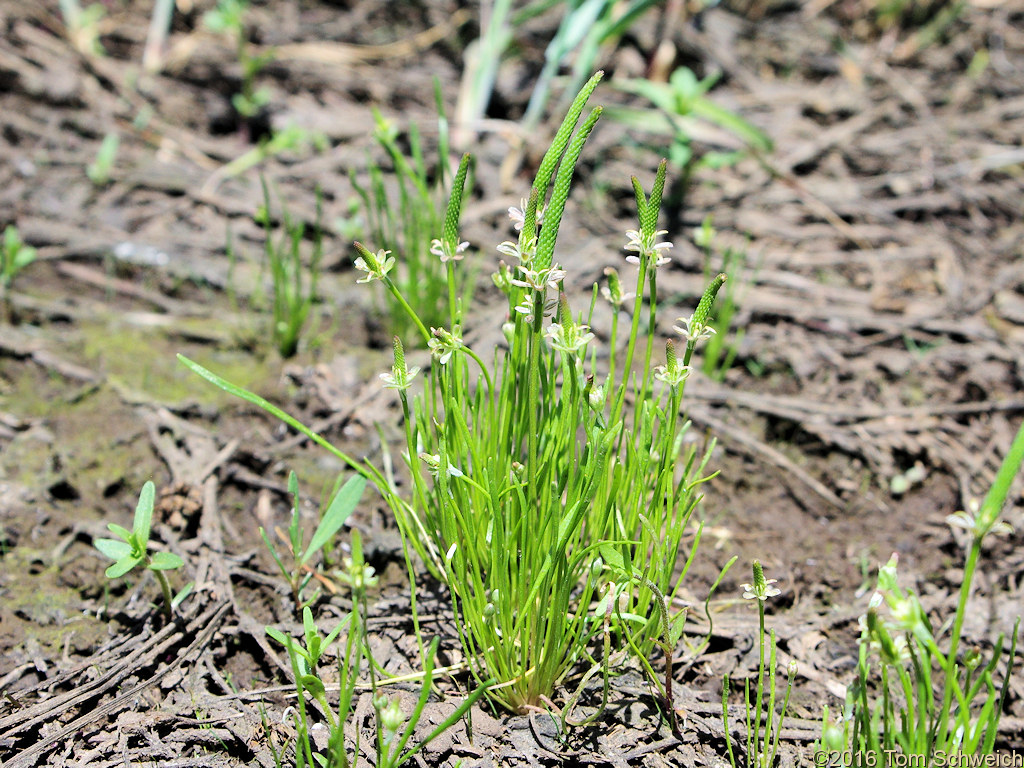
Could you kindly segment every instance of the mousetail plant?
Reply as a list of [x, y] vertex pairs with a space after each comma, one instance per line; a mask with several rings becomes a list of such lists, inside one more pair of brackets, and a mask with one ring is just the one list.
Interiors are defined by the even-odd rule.
[[[396, 339], [394, 364], [383, 385], [397, 390], [404, 418], [405, 457], [411, 480], [401, 491], [376, 469], [349, 461], [372, 479], [391, 506], [406, 544], [449, 589], [463, 651], [478, 683], [496, 679], [488, 697], [512, 712], [542, 707], [579, 661], [607, 669], [613, 654], [593, 659], [590, 642], [611, 632], [619, 645], [645, 657], [680, 640], [684, 621], [679, 591], [700, 543], [701, 529], [684, 539], [701, 494], [713, 445], [685, 439], [690, 425], [681, 415], [681, 400], [693, 349], [707, 334], [707, 313], [724, 276], [715, 279], [686, 325], [687, 353], [679, 360], [670, 341], [665, 366], [651, 367], [657, 332], [656, 271], [670, 261], [657, 226], [667, 166], [660, 165], [650, 196], [634, 179], [641, 227], [627, 234], [628, 263], [638, 265], [635, 294], [626, 297], [614, 272], [607, 287], [613, 311], [607, 369], [597, 370], [598, 350], [590, 327], [599, 291], [595, 285], [588, 313], [574, 313], [564, 289], [567, 272], [556, 250], [558, 232], [581, 153], [603, 110], [583, 111], [603, 74], [597, 73], [577, 95], [542, 160], [527, 201], [508, 211], [519, 237], [497, 246], [503, 260], [492, 278], [509, 303], [502, 331], [506, 342], [483, 357], [464, 341], [462, 329], [468, 314], [456, 277], [468, 247], [457, 232], [470, 157], [464, 157], [454, 177], [442, 228], [430, 251], [447, 267], [450, 327], [428, 327], [390, 276], [399, 256], [357, 243], [359, 282], [380, 281], [404, 311], [432, 353], [422, 392], [414, 392], [416, 369], [407, 367], [402, 339]], [[323, 445], [327, 442], [272, 406], [187, 362], [197, 373], [282, 417]], [[618, 594], [614, 616], [593, 606], [607, 594]], [[619, 314], [629, 314], [628, 339], [618, 335]]]

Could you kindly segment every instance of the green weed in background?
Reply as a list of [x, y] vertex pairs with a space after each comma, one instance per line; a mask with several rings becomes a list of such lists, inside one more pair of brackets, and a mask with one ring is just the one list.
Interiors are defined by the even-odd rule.
[[2, 244], [0, 244], [0, 287], [2, 287], [5, 299], [15, 279], [19, 273], [36, 259], [37, 253], [35, 248], [24, 243], [17, 228], [9, 224], [4, 231]]
[[[385, 683], [378, 679], [378, 666], [367, 639], [368, 591], [377, 581], [372, 568], [365, 563], [358, 531], [352, 530], [351, 557], [347, 559], [342, 577], [352, 591], [352, 612], [341, 620], [325, 637], [321, 636], [308, 606], [303, 608], [303, 637], [301, 643], [274, 627], [266, 627], [266, 633], [288, 651], [297, 697], [293, 717], [296, 733], [293, 751], [295, 768], [319, 766], [346, 768], [357, 764], [360, 753], [360, 731], [356, 728], [354, 749], [350, 756], [345, 743], [345, 730], [352, 711], [361, 672], [365, 665], [375, 716], [375, 765], [381, 768], [396, 768], [412, 759], [421, 749], [461, 719], [486, 691], [486, 685], [480, 686], [463, 700], [455, 710], [413, 747], [408, 745], [420, 721], [435, 679], [435, 663], [439, 642], [435, 637], [423, 656], [423, 674], [414, 676], [419, 682], [419, 695], [413, 711], [406, 716], [397, 697], [389, 699], [382, 691]], [[336, 708], [329, 699], [327, 686], [317, 670], [325, 653], [347, 626], [348, 631], [338, 657], [339, 691]], [[310, 729], [307, 694], [318, 704], [327, 721], [328, 734], [325, 752], [317, 751]], [[270, 744], [276, 767], [283, 767], [283, 756], [271, 739]]]
[[[448, 282], [445, 267], [431, 249], [431, 241], [441, 236], [442, 213], [447, 194], [449, 145], [447, 125], [439, 85], [435, 87], [439, 114], [438, 125], [437, 170], [433, 177], [426, 163], [422, 139], [416, 126], [411, 124], [406, 134], [410, 153], [405, 153], [399, 145], [399, 132], [395, 125], [374, 109], [375, 127], [374, 138], [387, 155], [391, 168], [386, 170], [370, 160], [367, 179], [361, 181], [353, 171], [350, 175], [351, 182], [361, 201], [366, 226], [362, 236], [380, 248], [402, 256], [401, 262], [390, 278], [410, 303], [415, 313], [429, 327], [442, 325], [447, 319]], [[391, 333], [407, 336], [412, 329], [408, 313], [389, 291], [385, 293]], [[458, 291], [469, 299], [472, 277], [459, 272]]]
[[[992, 754], [1015, 660], [1020, 618], [1014, 624], [1002, 685], [996, 686], [997, 667], [1004, 655], [1004, 637], [1001, 633], [986, 663], [979, 649], [960, 650], [961, 635], [971, 589], [983, 542], [989, 536], [1009, 529], [999, 518], [1012, 484], [1024, 460], [1024, 429], [1022, 425], [984, 501], [975, 509], [959, 512], [946, 519], [952, 526], [966, 530], [970, 538], [956, 612], [935, 629], [914, 592], [902, 589], [897, 582], [897, 554], [879, 569], [877, 587], [862, 622], [857, 679], [849, 689], [844, 718], [840, 723], [831, 722], [826, 709], [819, 748], [835, 752], [851, 751], [880, 765], [891, 764], [891, 755], [917, 756], [922, 765], [938, 764], [952, 756], [984, 756]], [[888, 607], [887, 616], [879, 609]]]
[[[354, 511], [362, 495], [365, 485], [365, 478], [358, 475], [348, 480], [341, 488], [336, 490], [309, 542], [304, 548], [304, 537], [300, 524], [300, 502], [297, 476], [291, 471], [288, 480], [288, 487], [292, 500], [292, 512], [287, 538], [281, 537], [288, 548], [288, 554], [282, 559], [269, 534], [261, 527], [260, 535], [290, 588], [296, 610], [300, 610], [316, 600], [318, 592], [308, 598], [304, 598], [304, 591], [317, 572], [309, 565], [314, 557], [329, 544]], [[285, 566], [285, 560], [290, 560], [289, 564]]]
[[95, 161], [88, 166], [86, 170], [87, 177], [96, 187], [105, 186], [110, 180], [113, 167], [119, 147], [120, 141], [119, 135], [115, 132], [110, 132], [104, 138], [97, 153]]
[[281, 204], [281, 236], [275, 243], [272, 221], [270, 193], [266, 181], [261, 178], [265, 204], [257, 215], [257, 220], [265, 226], [264, 252], [271, 279], [272, 291], [272, 339], [275, 347], [284, 359], [296, 355], [304, 327], [317, 296], [317, 289], [322, 251], [321, 221], [322, 201], [318, 188], [316, 196], [316, 220], [314, 227], [312, 252], [308, 266], [304, 263], [301, 246], [305, 233], [304, 223], [292, 219], [285, 206]]
[[649, 10], [663, 6], [658, 0], [629, 0], [628, 4], [615, 0], [536, 0], [517, 9], [510, 0], [493, 0], [482, 4], [480, 37], [465, 48], [457, 117], [459, 126], [474, 126], [484, 119], [502, 58], [522, 35], [525, 25], [535, 17], [553, 10], [562, 16], [558, 28], [546, 47], [544, 64], [532, 92], [522, 123], [523, 132], [528, 134], [535, 130], [543, 117], [555, 79], [566, 69], [570, 71], [563, 90], [564, 97], [560, 106], [564, 109], [572, 94], [577, 94], [597, 66], [602, 49], [612, 46]]
[[249, 0], [219, 0], [217, 6], [205, 14], [204, 22], [211, 31], [227, 36], [235, 44], [236, 58], [242, 71], [241, 91], [232, 97], [232, 104], [239, 116], [244, 119], [254, 118], [269, 102], [271, 93], [265, 88], [256, 89], [256, 79], [261, 71], [273, 60], [273, 51], [267, 51], [253, 56], [245, 24], [245, 17], [249, 9]]
[[173, 610], [191, 591], [193, 584], [189, 583], [173, 597], [169, 581], [164, 572], [181, 568], [184, 564], [180, 557], [167, 551], [150, 552], [149, 541], [155, 494], [154, 484], [150, 481], [144, 485], [136, 509], [132, 531], [114, 523], [108, 523], [109, 530], [119, 537], [118, 539], [98, 538], [93, 542], [96, 549], [115, 562], [106, 569], [105, 576], [109, 579], [119, 578], [141, 565], [154, 572], [163, 593], [165, 615], [168, 620], [172, 618]]
[[735, 360], [745, 334], [745, 328], [739, 326], [730, 337], [733, 321], [740, 301], [752, 282], [752, 278], [744, 278], [743, 272], [747, 265], [747, 252], [727, 247], [719, 255], [715, 255], [714, 242], [716, 233], [712, 225], [712, 217], [708, 214], [694, 235], [695, 243], [705, 252], [705, 279], [718, 272], [726, 274], [728, 278], [713, 313], [710, 325], [714, 332], [703, 351], [702, 372], [714, 381], [722, 382]]
[[85, 55], [101, 56], [106, 52], [99, 41], [99, 24], [106, 13], [106, 8], [101, 4], [97, 3], [91, 4], [83, 8], [77, 0], [59, 0], [59, 5], [63, 19], [67, 29], [68, 38], [77, 51]]
[[[708, 95], [718, 79], [718, 75], [710, 75], [700, 80], [688, 67], [679, 67], [671, 75], [668, 84], [641, 79], [622, 80], [614, 84], [618, 89], [641, 96], [653, 104], [654, 108], [615, 107], [608, 110], [609, 118], [641, 131], [670, 138], [668, 156], [673, 166], [683, 172], [680, 188], [685, 189], [694, 171], [701, 166], [717, 168], [733, 164], [749, 153], [769, 153], [773, 146], [769, 136], [743, 118], [714, 102]], [[718, 131], [721, 138], [739, 142], [743, 148], [727, 151], [709, 151], [697, 156], [694, 146], [694, 137], [707, 134], [706, 125]]]
[[[781, 708], [776, 713], [776, 639], [774, 629], [768, 637], [768, 648], [769, 656], [766, 662], [765, 601], [781, 593], [774, 585], [776, 579], [765, 579], [761, 562], [754, 560], [752, 564], [753, 579], [751, 584], [742, 584], [744, 599], [757, 601], [759, 616], [758, 645], [758, 676], [752, 692], [749, 679], [744, 684], [744, 708], [746, 732], [746, 759], [744, 764], [749, 768], [774, 768], [782, 726], [786, 716], [796, 670], [796, 661], [790, 662], [787, 671], [788, 675], [786, 688]], [[727, 674], [723, 680], [722, 700], [724, 728], [728, 755], [732, 768], [737, 767], [729, 730], [728, 707], [730, 680]], [[766, 681], [768, 696], [765, 700]]]

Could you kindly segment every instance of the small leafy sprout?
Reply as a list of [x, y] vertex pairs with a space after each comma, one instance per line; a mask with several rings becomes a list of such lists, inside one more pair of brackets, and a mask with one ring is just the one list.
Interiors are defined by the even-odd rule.
[[182, 558], [172, 553], [164, 551], [150, 553], [148, 547], [156, 486], [150, 480], [143, 487], [136, 509], [132, 531], [114, 523], [107, 524], [109, 529], [121, 539], [94, 539], [94, 545], [101, 553], [116, 561], [105, 570], [106, 578], [113, 579], [123, 576], [138, 566], [143, 565], [154, 572], [162, 589], [165, 601], [164, 610], [167, 618], [171, 619], [173, 610], [191, 591], [193, 584], [189, 583], [176, 595], [172, 597], [170, 585], [164, 571], [177, 569], [183, 566]]
[[270, 553], [290, 587], [297, 611], [316, 599], [316, 595], [304, 601], [302, 593], [317, 572], [309, 564], [315, 554], [329, 543], [345, 523], [355, 509], [362, 495], [366, 481], [364, 477], [357, 475], [349, 479], [334, 496], [308, 544], [303, 551], [303, 533], [300, 526], [300, 500], [297, 477], [291, 471], [288, 482], [288, 488], [293, 500], [291, 522], [286, 539], [279, 531], [279, 536], [285, 541], [291, 554], [291, 565], [287, 566], [265, 530], [261, 526], [260, 533]]
[[110, 181], [112, 168], [119, 148], [119, 136], [115, 131], [106, 135], [97, 153], [95, 161], [87, 167], [86, 172], [89, 179], [95, 186], [100, 187], [104, 186]]
[[[776, 665], [777, 652], [775, 631], [771, 630], [766, 644], [765, 617], [765, 601], [780, 594], [780, 590], [772, 585], [776, 583], [776, 579], [766, 579], [760, 561], [754, 560], [752, 564], [753, 584], [742, 584], [744, 599], [756, 600], [759, 612], [759, 630], [758, 634], [759, 660], [756, 687], [752, 693], [750, 680], [744, 682], [744, 710], [746, 714], [746, 764], [752, 768], [771, 768], [775, 763], [782, 726], [785, 719], [797, 669], [794, 661], [787, 666], [787, 683], [781, 709], [776, 711]], [[723, 679], [722, 708], [729, 760], [733, 768], [737, 765], [729, 735], [728, 715], [729, 675]], [[766, 662], [765, 656], [766, 646], [769, 654]]]
[[270, 97], [269, 91], [264, 88], [256, 90], [255, 85], [256, 77], [275, 56], [272, 50], [255, 56], [251, 54], [245, 28], [244, 18], [249, 6], [248, 0], [220, 0], [217, 6], [205, 15], [204, 22], [211, 31], [229, 36], [235, 42], [237, 59], [242, 70], [242, 91], [232, 96], [232, 104], [239, 116], [245, 119], [253, 118], [269, 103]]
[[37, 253], [36, 249], [24, 244], [16, 227], [10, 224], [4, 231], [2, 247], [0, 251], [0, 284], [6, 293], [18, 273], [36, 259]]

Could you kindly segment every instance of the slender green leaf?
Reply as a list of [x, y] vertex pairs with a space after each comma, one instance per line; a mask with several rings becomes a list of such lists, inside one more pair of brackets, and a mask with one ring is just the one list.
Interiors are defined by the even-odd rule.
[[349, 479], [333, 498], [320, 523], [314, 533], [309, 545], [301, 559], [302, 564], [308, 562], [314, 553], [322, 549], [341, 528], [356, 508], [365, 489], [366, 481], [364, 477], [357, 475]]

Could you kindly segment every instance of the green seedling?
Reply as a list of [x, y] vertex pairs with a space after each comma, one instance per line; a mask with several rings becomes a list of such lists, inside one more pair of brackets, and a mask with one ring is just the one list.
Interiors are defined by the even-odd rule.
[[502, 59], [532, 19], [553, 9], [562, 14], [558, 29], [546, 48], [544, 65], [532, 92], [522, 123], [523, 134], [528, 135], [535, 131], [544, 115], [553, 84], [563, 71], [570, 70], [563, 92], [563, 109], [574, 94], [578, 93], [596, 67], [603, 51], [616, 45], [625, 33], [649, 10], [664, 5], [656, 0], [630, 0], [624, 3], [613, 0], [569, 0], [562, 2], [543, 0], [523, 4], [518, 8], [509, 0], [493, 0], [482, 5], [480, 37], [466, 46], [457, 115], [459, 126], [476, 126], [486, 114]]
[[[742, 584], [744, 599], [757, 601], [759, 616], [758, 644], [759, 650], [758, 674], [752, 703], [750, 680], [744, 682], [744, 709], [747, 735], [745, 765], [749, 768], [775, 768], [780, 735], [787, 712], [796, 672], [796, 661], [789, 663], [787, 670], [787, 684], [781, 709], [776, 713], [776, 639], [774, 629], [768, 637], [769, 657], [766, 664], [765, 601], [781, 593], [779, 589], [773, 586], [775, 579], [765, 579], [760, 561], [754, 560], [752, 565], [753, 584]], [[723, 681], [722, 703], [723, 711], [723, 727], [726, 735], [727, 751], [732, 768], [737, 767], [729, 731], [728, 702], [730, 680], [727, 674]], [[767, 697], [765, 701], [765, 685], [767, 681]]]
[[[638, 130], [667, 137], [671, 140], [668, 156], [673, 166], [684, 172], [679, 188], [684, 190], [692, 173], [700, 166], [721, 167], [733, 164], [750, 153], [766, 153], [771, 151], [772, 143], [768, 136], [743, 118], [717, 104], [707, 95], [719, 77], [712, 74], [700, 81], [689, 68], [681, 67], [673, 72], [668, 83], [658, 83], [640, 79], [618, 81], [614, 84], [618, 89], [644, 97], [654, 105], [654, 109], [638, 108], [609, 108], [609, 118]], [[694, 138], [707, 135], [710, 129], [713, 141], [736, 143], [737, 148], [726, 151], [709, 151], [697, 157], [694, 147]]]
[[268, 159], [290, 153], [307, 153], [313, 149], [322, 150], [328, 145], [325, 135], [294, 125], [289, 125], [277, 131], [267, 138], [261, 139], [258, 145], [248, 150], [212, 173], [203, 186], [201, 192], [205, 194], [213, 193], [222, 181], [239, 176], [249, 170], [258, 166]]
[[180, 569], [184, 564], [180, 557], [168, 551], [149, 552], [149, 537], [154, 506], [155, 486], [150, 480], [143, 487], [136, 509], [132, 531], [114, 523], [108, 523], [108, 529], [120, 539], [99, 538], [94, 540], [95, 548], [115, 562], [106, 569], [105, 576], [109, 579], [119, 578], [141, 565], [153, 571], [161, 587], [164, 598], [164, 611], [168, 620], [172, 618], [173, 611], [190, 592], [194, 584], [190, 583], [173, 596], [165, 571]]
[[[269, 190], [265, 180], [261, 178], [265, 206], [257, 213], [257, 218], [265, 227], [264, 251], [272, 282], [272, 337], [274, 345], [283, 358], [289, 358], [297, 353], [302, 332], [316, 298], [322, 247], [321, 225], [322, 197], [318, 187], [316, 197], [316, 216], [313, 251], [309, 266], [304, 265], [300, 248], [305, 232], [304, 224], [293, 220], [285, 207], [281, 207], [282, 232], [279, 240], [275, 242], [271, 217], [271, 202]], [[303, 277], [308, 270], [308, 277]]]
[[365, 478], [358, 476], [352, 477], [336, 492], [323, 515], [308, 544], [304, 547], [300, 516], [300, 501], [298, 483], [295, 473], [290, 472], [288, 482], [289, 493], [292, 498], [292, 514], [287, 538], [281, 537], [288, 546], [291, 562], [287, 565], [266, 531], [261, 527], [260, 534], [291, 591], [297, 611], [316, 599], [316, 595], [308, 599], [304, 599], [304, 591], [316, 573], [311, 564], [315, 556], [330, 543], [357, 507], [365, 487]]
[[105, 52], [99, 41], [99, 24], [107, 12], [102, 4], [96, 3], [83, 8], [77, 0], [60, 0], [59, 5], [67, 30], [69, 39], [72, 44], [80, 53], [87, 55], [102, 56]]
[[19, 273], [36, 259], [37, 255], [36, 249], [24, 243], [21, 238], [18, 229], [12, 225], [8, 225], [4, 231], [2, 246], [0, 250], [0, 285], [3, 289], [5, 296], [10, 289], [14, 280]]
[[205, 25], [213, 32], [226, 35], [233, 40], [236, 48], [236, 56], [242, 72], [241, 91], [232, 97], [232, 104], [239, 116], [245, 119], [253, 118], [270, 102], [270, 92], [264, 88], [257, 89], [255, 85], [256, 79], [260, 72], [273, 60], [274, 54], [272, 50], [255, 55], [251, 52], [245, 25], [245, 16], [249, 8], [248, 0], [219, 0], [218, 5], [204, 16]]
[[[408, 717], [403, 713], [398, 698], [389, 699], [379, 691], [383, 687], [377, 678], [378, 667], [367, 640], [366, 619], [368, 608], [367, 589], [377, 583], [372, 569], [364, 563], [359, 533], [353, 530], [351, 558], [347, 558], [343, 579], [352, 589], [353, 612], [342, 619], [326, 637], [321, 637], [308, 606], [303, 609], [303, 644], [273, 627], [266, 627], [266, 633], [288, 651], [298, 700], [294, 716], [296, 735], [294, 754], [296, 768], [323, 766], [345, 768], [356, 765], [360, 751], [360, 732], [356, 730], [354, 750], [351, 757], [345, 745], [345, 731], [360, 684], [359, 675], [364, 663], [370, 681], [362, 686], [369, 688], [376, 717], [375, 735], [376, 765], [382, 768], [396, 768], [412, 759], [420, 750], [462, 718], [487, 690], [482, 686], [466, 697], [458, 707], [415, 746], [409, 747], [409, 742], [420, 721], [435, 679], [435, 660], [439, 643], [436, 637], [424, 654], [423, 674], [418, 676], [420, 688], [416, 705]], [[327, 687], [316, 669], [324, 654], [346, 626], [349, 630], [338, 656], [338, 678], [340, 682], [337, 706], [333, 706], [327, 695]], [[325, 753], [317, 752], [310, 736], [310, 714], [306, 700], [306, 693], [315, 701], [327, 722], [328, 734]], [[280, 768], [283, 762], [276, 746], [271, 742], [275, 763]]]
[[[752, 283], [752, 278], [744, 278], [743, 271], [747, 265], [747, 252], [726, 247], [717, 260], [714, 249], [715, 231], [712, 225], [712, 217], [708, 215], [694, 234], [695, 244], [705, 252], [705, 275], [708, 279], [716, 272], [725, 273], [728, 278], [712, 316], [710, 327], [714, 332], [703, 353], [702, 371], [710, 378], [721, 383], [734, 362], [745, 334], [745, 329], [741, 326], [731, 336], [732, 324], [740, 302]], [[712, 263], [717, 261], [718, 269], [711, 269]]]
[[841, 724], [832, 723], [825, 714], [820, 747], [852, 752], [863, 761], [858, 764], [891, 764], [893, 755], [901, 755], [919, 765], [933, 765], [952, 754], [977, 760], [992, 755], [1016, 657], [1020, 618], [1014, 624], [1001, 687], [996, 685], [997, 668], [1004, 655], [1005, 636], [1000, 633], [987, 663], [978, 649], [960, 650], [961, 636], [973, 579], [985, 538], [1010, 529], [999, 519], [1013, 482], [1024, 462], [1024, 429], [1022, 425], [982, 504], [947, 517], [950, 526], [967, 531], [969, 542], [956, 612], [938, 629], [934, 629], [916, 594], [897, 585], [897, 554], [879, 569], [877, 588], [863, 617], [856, 682], [849, 689], [845, 715]]
[[[564, 14], [558, 29], [545, 51], [545, 62], [534, 88], [522, 122], [525, 131], [532, 132], [542, 119], [554, 78], [571, 62], [571, 75], [563, 93], [570, 96], [578, 91], [596, 67], [602, 48], [614, 47], [619, 39], [649, 10], [664, 5], [658, 0], [631, 0], [627, 4], [613, 0], [570, 0], [560, 4]], [[512, 17], [512, 26], [519, 26], [529, 18], [528, 7]]]
[[[387, 155], [391, 168], [385, 170], [370, 159], [367, 179], [361, 182], [354, 171], [350, 173], [351, 184], [361, 200], [366, 226], [362, 235], [385, 250], [403, 254], [402, 263], [391, 276], [402, 295], [408, 298], [415, 313], [429, 327], [440, 326], [451, 320], [445, 305], [448, 298], [448, 282], [445, 266], [431, 250], [431, 240], [440, 236], [449, 174], [447, 168], [449, 152], [447, 123], [439, 83], [435, 83], [438, 113], [438, 172], [432, 176], [425, 160], [423, 141], [415, 124], [407, 130], [408, 154], [401, 149], [398, 128], [374, 109], [375, 126], [374, 138]], [[392, 334], [407, 336], [413, 327], [404, 308], [390, 292], [384, 292]], [[468, 300], [473, 277], [460, 272], [458, 289]], [[462, 258], [461, 251], [453, 257]]]
[[111, 132], [106, 135], [97, 153], [95, 161], [87, 167], [86, 173], [91, 182], [97, 186], [104, 186], [110, 181], [112, 168], [119, 148], [119, 137], [117, 133]]

